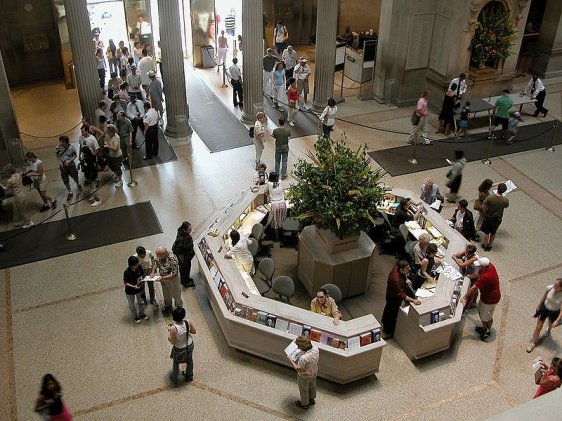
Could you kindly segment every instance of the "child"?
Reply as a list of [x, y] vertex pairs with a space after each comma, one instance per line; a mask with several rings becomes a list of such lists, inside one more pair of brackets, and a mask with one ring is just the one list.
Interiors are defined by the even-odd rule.
[[109, 100], [114, 98], [114, 94], [117, 94], [120, 88], [120, 86], [123, 82], [121, 78], [119, 78], [116, 72], [112, 72], [111, 77], [108, 82], [108, 96]]
[[518, 132], [518, 125], [520, 121], [524, 121], [521, 118], [521, 117], [519, 112], [515, 112], [512, 117], [508, 120], [508, 132], [511, 136], [506, 140], [506, 144], [513, 144]]
[[457, 132], [458, 137], [465, 137], [466, 135], [466, 131], [468, 124], [469, 115], [471, 111], [469, 107], [470, 107], [470, 103], [468, 100], [463, 107], [460, 114], [460, 119], [458, 122], [459, 129], [458, 134]]
[[296, 80], [295, 78], [290, 78], [289, 81], [290, 85], [286, 92], [288, 100], [289, 105], [288, 110], [287, 120], [290, 126], [295, 126], [295, 123], [293, 119], [294, 114], [297, 110], [299, 94], [298, 92]]
[[266, 171], [267, 168], [265, 163], [259, 163], [257, 169], [257, 171], [254, 176], [254, 184], [257, 185], [263, 185], [267, 183], [268, 179], [268, 175]]

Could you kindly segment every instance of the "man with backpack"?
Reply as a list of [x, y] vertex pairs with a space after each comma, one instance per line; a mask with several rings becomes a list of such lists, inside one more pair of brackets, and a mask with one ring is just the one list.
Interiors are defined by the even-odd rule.
[[283, 52], [286, 46], [286, 41], [288, 38], [288, 33], [287, 28], [283, 25], [282, 21], [277, 21], [274, 30], [274, 40], [276, 52], [280, 56]]

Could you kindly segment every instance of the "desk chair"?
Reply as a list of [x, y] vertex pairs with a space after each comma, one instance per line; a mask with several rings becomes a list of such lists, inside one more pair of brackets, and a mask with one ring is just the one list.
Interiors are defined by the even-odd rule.
[[250, 252], [254, 260], [254, 264], [257, 262], [256, 259], [257, 254], [259, 249], [259, 245], [257, 241], [257, 240], [249, 238], [247, 243], [248, 245], [248, 249]]
[[342, 301], [343, 297], [340, 289], [337, 285], [329, 283], [324, 285], [320, 288], [327, 290], [329, 296], [335, 300], [336, 304], [338, 304]]
[[255, 284], [259, 291], [262, 296], [266, 293], [271, 290], [272, 286], [271, 280], [272, 281], [275, 270], [275, 264], [273, 260], [269, 258], [265, 258], [260, 261], [256, 273], [253, 279]]
[[408, 257], [409, 255], [410, 262], [413, 262], [414, 260], [414, 248], [418, 243], [418, 241], [407, 241], [405, 247], [405, 252]]
[[268, 256], [266, 257], [271, 257], [270, 249], [274, 246], [270, 245], [262, 245], [262, 241], [264, 234], [265, 227], [260, 223], [257, 223], [253, 225], [251, 233], [252, 238], [256, 240], [258, 244], [258, 254]]
[[290, 246], [298, 250], [298, 235], [301, 231], [300, 222], [296, 219], [291, 217], [287, 217], [283, 222], [281, 227], [284, 238], [288, 237], [286, 241], [280, 242], [280, 247]]
[[399, 230], [404, 240], [404, 242], [407, 242], [408, 240], [409, 232], [407, 227], [404, 223], [399, 226]]
[[278, 276], [273, 282], [272, 289], [274, 293], [278, 294], [281, 299], [284, 297], [286, 298], [288, 303], [290, 304], [290, 298], [294, 296], [295, 289], [293, 280], [287, 276]]

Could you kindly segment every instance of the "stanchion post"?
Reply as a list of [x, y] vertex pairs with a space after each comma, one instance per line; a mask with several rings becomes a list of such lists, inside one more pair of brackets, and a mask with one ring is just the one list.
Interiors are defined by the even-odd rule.
[[408, 162], [413, 165], [417, 164], [418, 162], [416, 158], [417, 154], [418, 137], [415, 133], [414, 136], [414, 149], [413, 154], [411, 158], [409, 158]]
[[70, 225], [68, 211], [68, 207], [69, 207], [67, 203], [64, 203], [63, 205], [63, 209], [64, 209], [67, 226], [67, 228], [68, 234], [65, 236], [66, 240], [72, 241], [76, 239], [77, 237], [76, 235], [72, 233]]
[[555, 139], [559, 123], [557, 122], [556, 124], [555, 122], [553, 134], [551, 139], [550, 142], [549, 146], [545, 147], [545, 151], [546, 150], [550, 152], [554, 152], [555, 150], [555, 148], [553, 146], [554, 139]]
[[226, 67], [224, 62], [223, 60], [222, 67], [223, 74], [222, 77], [223, 79], [221, 87], [228, 87], [228, 85], [226, 83]]
[[129, 167], [130, 181], [126, 184], [130, 187], [135, 187], [139, 184], [134, 180], [133, 176], [132, 159], [132, 154], [129, 153], [128, 155]]
[[490, 142], [488, 150], [487, 157], [481, 161], [483, 164], [487, 165], [491, 165], [490, 157], [493, 141], [494, 137], [492, 136], [489, 137], [490, 141]]

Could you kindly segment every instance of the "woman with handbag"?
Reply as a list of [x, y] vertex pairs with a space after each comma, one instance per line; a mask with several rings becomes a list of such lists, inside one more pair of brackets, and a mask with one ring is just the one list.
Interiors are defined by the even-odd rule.
[[168, 340], [173, 346], [170, 357], [173, 361], [172, 368], [172, 372], [170, 378], [174, 385], [178, 386], [179, 365], [185, 363], [187, 369], [181, 373], [188, 382], [193, 380], [193, 361], [192, 356], [194, 347], [194, 343], [192, 335], [196, 333], [196, 328], [192, 321], [185, 319], [186, 313], [183, 307], [178, 307], [172, 311], [173, 324], [168, 324], [168, 331], [169, 335]]
[[325, 138], [330, 139], [330, 133], [333, 129], [337, 112], [336, 101], [331, 96], [327, 101], [327, 105], [319, 117], [322, 127], [323, 134]]
[[483, 209], [483, 205], [484, 201], [490, 194], [490, 190], [493, 185], [493, 181], [489, 179], [485, 179], [478, 188], [478, 197], [474, 203], [474, 210], [478, 210], [478, 215], [475, 222], [475, 227], [478, 232], [482, 225], [484, 217]]

